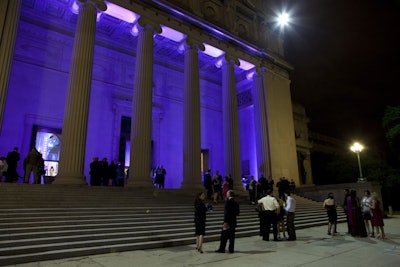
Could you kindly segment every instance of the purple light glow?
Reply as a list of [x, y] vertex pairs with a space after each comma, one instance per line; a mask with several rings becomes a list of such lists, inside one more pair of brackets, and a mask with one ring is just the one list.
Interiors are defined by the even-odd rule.
[[180, 32], [166, 26], [162, 25], [161, 28], [162, 28], [162, 32], [159, 34], [162, 36], [176, 42], [180, 42], [186, 38], [186, 35]]
[[[135, 23], [140, 16], [133, 12], [114, 4], [109, 2], [105, 2], [107, 6], [107, 9], [103, 12], [106, 14], [114, 17], [127, 22], [130, 23]], [[77, 14], [79, 13], [79, 5], [76, 0], [71, 5], [70, 9], [72, 13]], [[97, 19], [98, 21], [101, 17], [101, 12], [97, 15]]]
[[208, 44], [204, 43], [203, 42], [205, 49], [206, 50], [202, 52], [204, 53], [215, 58], [217, 58], [225, 53], [225, 52]]
[[255, 67], [255, 65], [239, 58], [239, 62], [240, 62], [239, 68], [240, 68], [247, 71], [248, 70], [249, 70]]
[[138, 36], [139, 32], [137, 25], [136, 23], [132, 28], [131, 30], [131, 34], [136, 37]]
[[105, 13], [108, 15], [115, 17], [121, 20], [125, 21], [129, 23], [134, 23], [139, 17], [140, 16], [131, 11], [114, 4], [110, 3], [111, 2], [106, 2], [107, 8], [104, 12]]
[[251, 71], [246, 74], [246, 79], [248, 80], [252, 80], [256, 72], [255, 71]]

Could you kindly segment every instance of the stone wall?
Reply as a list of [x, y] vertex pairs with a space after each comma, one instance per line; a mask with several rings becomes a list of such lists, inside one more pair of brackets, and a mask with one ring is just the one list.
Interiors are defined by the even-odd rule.
[[362, 183], [350, 183], [336, 184], [324, 185], [305, 187], [296, 188], [296, 194], [320, 202], [324, 201], [327, 197], [328, 193], [332, 192], [336, 201], [337, 201], [338, 205], [343, 205], [344, 199], [344, 189], [355, 190], [357, 191], [357, 196], [361, 199], [364, 194], [364, 190], [369, 190], [372, 194], [374, 191], [377, 195], [377, 197], [383, 206], [381, 189], [381, 185], [376, 182], [364, 182]]

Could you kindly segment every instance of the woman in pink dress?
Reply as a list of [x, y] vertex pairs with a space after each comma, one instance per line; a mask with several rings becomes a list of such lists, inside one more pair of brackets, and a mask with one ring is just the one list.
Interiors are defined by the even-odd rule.
[[376, 238], [380, 238], [383, 239], [385, 238], [383, 216], [382, 212], [380, 208], [380, 203], [375, 194], [373, 194], [372, 200], [371, 211], [372, 215], [371, 222], [372, 225], [375, 229], [376, 234], [377, 234]]
[[227, 180], [228, 177], [225, 177], [225, 180], [222, 186], [223, 192], [223, 198], [226, 199], [228, 190], [229, 190], [229, 182]]

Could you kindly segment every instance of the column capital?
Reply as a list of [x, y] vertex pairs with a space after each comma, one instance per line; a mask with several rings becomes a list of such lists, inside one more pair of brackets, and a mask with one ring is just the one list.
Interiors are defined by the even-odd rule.
[[107, 10], [107, 6], [104, 1], [105, 0], [78, 0], [78, 4], [91, 4], [99, 10], [104, 12], [105, 11]]
[[205, 51], [205, 47], [203, 43], [200, 41], [187, 37], [189, 38], [186, 38], [183, 42], [185, 46], [185, 48], [188, 47], [198, 49], [202, 51]]
[[160, 34], [162, 31], [162, 29], [160, 25], [148, 19], [141, 17], [138, 20], [137, 24], [143, 29], [152, 29], [155, 33]]
[[254, 70], [255, 74], [255, 76], [260, 76], [263, 70], [263, 67], [261, 66], [256, 66]]
[[237, 66], [241, 65], [240, 64], [239, 60], [238, 59], [238, 58], [228, 54], [229, 53], [224, 53], [226, 54], [222, 57], [226, 60], [225, 61], [230, 63], [231, 62], [235, 64]]

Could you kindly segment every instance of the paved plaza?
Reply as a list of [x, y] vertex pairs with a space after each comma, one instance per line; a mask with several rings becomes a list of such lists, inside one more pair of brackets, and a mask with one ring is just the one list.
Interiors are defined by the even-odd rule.
[[213, 252], [218, 246], [218, 242], [206, 242], [203, 247], [204, 253], [200, 254], [195, 249], [195, 245], [182, 246], [117, 253], [106, 254], [40, 262], [14, 265], [20, 267], [48, 267], [52, 266], [65, 267], [121, 267], [136, 266], [140, 267], [151, 266], [209, 266], [222, 267], [227, 266], [231, 267], [238, 266], [308, 266], [312, 267], [327, 266], [343, 267], [350, 266], [354, 267], [359, 266], [399, 266], [400, 260], [400, 216], [392, 216], [385, 219], [386, 239], [382, 240], [373, 238], [355, 238], [345, 233], [346, 225], [342, 223], [338, 225], [339, 234], [335, 236], [327, 236], [327, 227], [323, 226], [297, 230], [297, 241], [267, 242], [256, 236], [236, 239], [235, 254], [226, 253], [222, 254]]

